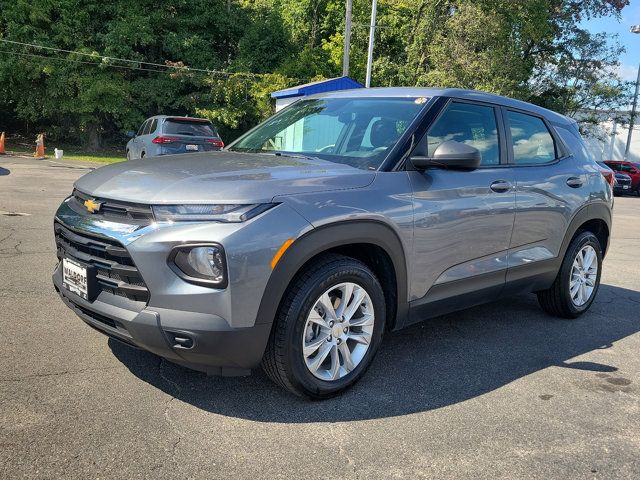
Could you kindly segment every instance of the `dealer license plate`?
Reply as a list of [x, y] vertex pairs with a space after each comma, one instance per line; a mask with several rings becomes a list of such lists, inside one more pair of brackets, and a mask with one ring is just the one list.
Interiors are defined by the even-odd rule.
[[197, 151], [198, 149], [198, 145], [187, 144], [186, 146], [186, 150], [193, 151]]
[[65, 288], [74, 293], [87, 300], [89, 299], [88, 278], [87, 268], [73, 261], [63, 257], [62, 263], [63, 271], [62, 283]]
[[629, 189], [629, 185], [625, 185], [624, 184], [623, 189]]

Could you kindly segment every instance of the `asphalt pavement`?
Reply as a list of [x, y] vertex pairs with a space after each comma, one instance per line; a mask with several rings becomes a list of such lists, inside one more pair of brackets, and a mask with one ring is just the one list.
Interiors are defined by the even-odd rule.
[[552, 318], [541, 312], [534, 295], [519, 296], [439, 318], [388, 336], [367, 375], [350, 391], [330, 401], [312, 402], [293, 397], [275, 386], [259, 371], [246, 378], [211, 377], [173, 365], [151, 354], [124, 346], [92, 330], [61, 303], [49, 278], [56, 262], [51, 220], [58, 204], [71, 192], [73, 181], [93, 167], [88, 164], [0, 156], [0, 478], [261, 478], [386, 479], [453, 478], [640, 478], [640, 197], [616, 197], [613, 235], [596, 301], [589, 312], [574, 322]]

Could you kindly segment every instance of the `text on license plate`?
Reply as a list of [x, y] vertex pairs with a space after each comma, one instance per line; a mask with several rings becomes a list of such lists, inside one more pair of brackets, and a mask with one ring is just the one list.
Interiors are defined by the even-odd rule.
[[198, 149], [198, 145], [188, 144], [186, 146], [186, 150], [195, 151], [199, 150]]
[[63, 270], [62, 273], [63, 287], [85, 299], [88, 299], [88, 292], [87, 269], [79, 264], [64, 257], [62, 263]]

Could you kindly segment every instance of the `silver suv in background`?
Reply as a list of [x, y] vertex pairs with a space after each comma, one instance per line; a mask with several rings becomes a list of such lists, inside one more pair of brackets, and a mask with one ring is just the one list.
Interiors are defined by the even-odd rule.
[[369, 366], [385, 334], [428, 318], [522, 292], [534, 292], [547, 314], [572, 319], [587, 311], [596, 296], [611, 228], [612, 191], [589, 155], [573, 120], [531, 104], [484, 93], [456, 89], [384, 88], [327, 93], [299, 100], [236, 140], [224, 150], [108, 165], [83, 176], [55, 214], [54, 228], [59, 262], [52, 280], [63, 301], [86, 323], [105, 334], [191, 368], [218, 374], [245, 374], [260, 365], [274, 381], [295, 394], [316, 398], [330, 397], [353, 384]]
[[216, 129], [208, 119], [159, 115], [147, 119], [140, 127], [137, 133], [132, 131], [127, 133], [131, 138], [126, 146], [126, 155], [128, 160], [139, 158], [186, 153], [215, 151], [223, 148], [224, 144]]

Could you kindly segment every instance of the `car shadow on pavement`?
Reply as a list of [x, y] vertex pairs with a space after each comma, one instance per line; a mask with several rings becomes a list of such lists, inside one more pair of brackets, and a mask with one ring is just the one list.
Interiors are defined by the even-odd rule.
[[[595, 303], [589, 312], [574, 321], [552, 318], [543, 313], [533, 295], [519, 296], [434, 319], [398, 332], [387, 334], [375, 360], [363, 378], [352, 388], [336, 398], [320, 402], [313, 402], [295, 397], [271, 383], [260, 369], [249, 377], [211, 377], [170, 363], [152, 354], [129, 347], [109, 338], [109, 345], [113, 353], [134, 375], [182, 401], [209, 412], [257, 421], [291, 423], [348, 421], [398, 416], [440, 408], [482, 395], [542, 369], [556, 367], [602, 372], [615, 372], [618, 366], [571, 359], [594, 350], [610, 348], [614, 342], [640, 331], [637, 311], [640, 306], [640, 292], [602, 284]], [[549, 392], [539, 391], [530, 395], [543, 398]]]

